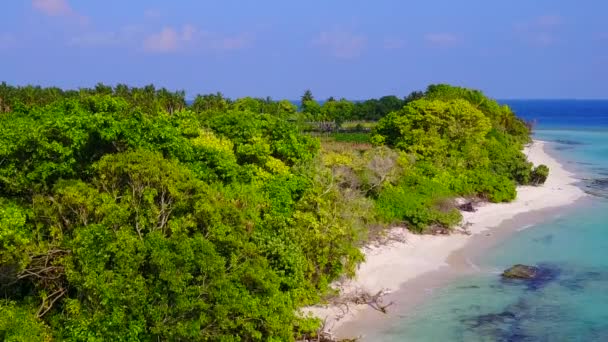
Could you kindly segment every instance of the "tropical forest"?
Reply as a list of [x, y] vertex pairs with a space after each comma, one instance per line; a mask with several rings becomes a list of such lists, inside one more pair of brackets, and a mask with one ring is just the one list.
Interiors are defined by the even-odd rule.
[[543, 165], [533, 167], [521, 149], [531, 141], [531, 125], [518, 118], [511, 109], [475, 90], [440, 83], [406, 95], [356, 101], [332, 98], [316, 99], [310, 90], [296, 101], [248, 97], [231, 100], [218, 93], [186, 98], [185, 92], [151, 86], [103, 85], [73, 90], [0, 84], [0, 341], [292, 341], [316, 338], [322, 320], [305, 313], [301, 308], [323, 302], [335, 291], [331, 285], [339, 279], [353, 277], [364, 256], [360, 248], [383, 236], [389, 227], [401, 226], [416, 234], [449, 233], [460, 225], [462, 217], [457, 199], [496, 202], [514, 201], [518, 185], [542, 185], [550, 171]]

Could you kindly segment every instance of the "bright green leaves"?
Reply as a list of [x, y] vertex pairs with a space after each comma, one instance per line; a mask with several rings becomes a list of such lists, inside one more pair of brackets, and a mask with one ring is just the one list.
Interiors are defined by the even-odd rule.
[[197, 134], [197, 136], [191, 140], [193, 147], [194, 158], [190, 163], [190, 167], [200, 179], [211, 182], [216, 181], [230, 182], [235, 180], [240, 171], [234, 151], [234, 144], [229, 139], [216, 136], [213, 132], [201, 129]]
[[220, 92], [213, 94], [201, 95], [197, 95], [192, 105], [192, 109], [197, 112], [209, 111], [213, 111], [224, 112], [228, 108], [229, 102]]
[[339, 126], [345, 121], [352, 119], [352, 115], [354, 110], [354, 104], [346, 99], [342, 99], [338, 101], [326, 101], [321, 107], [320, 114], [320, 118], [317, 118], [323, 121], [333, 121]]
[[[409, 102], [403, 109], [389, 114], [378, 123], [372, 141], [378, 145], [386, 144], [406, 152], [410, 161], [404, 179], [414, 179], [414, 183], [402, 182], [381, 192], [378, 199], [378, 206], [381, 216], [388, 220], [405, 220], [421, 231], [424, 226], [436, 224], [449, 227], [459, 220], [452, 206], [446, 204], [446, 199], [457, 196], [478, 196], [494, 202], [510, 201], [516, 197], [515, 184], [528, 184], [531, 179], [531, 165], [521, 151], [524, 142], [529, 139], [527, 127], [506, 107], [499, 106], [497, 102], [486, 97], [479, 91], [445, 85], [431, 85], [421, 99]], [[438, 192], [426, 191], [429, 187], [442, 190]], [[437, 203], [444, 203], [442, 211], [437, 209]]]
[[449, 205], [449, 199], [454, 195], [440, 174], [431, 178], [410, 170], [410, 172], [405, 174], [398, 184], [386, 186], [380, 194], [377, 200], [378, 213], [385, 221], [399, 223], [404, 221], [409, 224], [409, 228], [416, 232], [423, 232], [425, 228], [435, 225], [446, 227], [452, 227], [460, 221], [461, 217], [460, 213], [453, 205]]
[[318, 149], [318, 143], [309, 137], [299, 134], [293, 126], [284, 121], [266, 114], [256, 114], [249, 112], [229, 112], [224, 115], [213, 118], [210, 123], [210, 127], [216, 132], [230, 139], [235, 145], [235, 154], [240, 164], [252, 164], [264, 167], [271, 156], [290, 166], [300, 161], [309, 160], [314, 156]]
[[549, 169], [546, 165], [542, 164], [533, 169], [533, 170], [531, 174], [530, 181], [531, 185], [540, 185], [544, 184], [548, 177], [549, 173]]
[[63, 332], [66, 339], [80, 340], [79, 335], [85, 332], [101, 340], [124, 338], [128, 340], [138, 340], [145, 336], [146, 326], [144, 311], [147, 301], [148, 292], [145, 276], [141, 272], [146, 256], [144, 243], [132, 229], [126, 228], [114, 230], [100, 224], [91, 224], [76, 230], [70, 245], [72, 253], [66, 264], [66, 275], [71, 287], [80, 295], [74, 298], [79, 300], [78, 310], [68, 310], [59, 316], [61, 322], [66, 328]]
[[[309, 91], [303, 99], [302, 113], [290, 102], [246, 97], [233, 102], [219, 94], [199, 96], [188, 110], [182, 93], [152, 87], [132, 88], [122, 85], [66, 92], [55, 89], [13, 88], [1, 84], [0, 135], [0, 285], [7, 300], [0, 302], [0, 339], [20, 341], [50, 339], [82, 341], [130, 340], [291, 341], [294, 333], [315, 330], [314, 321], [296, 316], [298, 306], [315, 303], [329, 290], [329, 284], [343, 275], [352, 275], [364, 256], [358, 248], [381, 229], [384, 223], [405, 222], [416, 232], [432, 226], [450, 227], [461, 218], [450, 197], [478, 195], [493, 201], [506, 201], [515, 197], [515, 182], [541, 182], [547, 171], [540, 166], [533, 173], [520, 150], [527, 137], [527, 128], [506, 108], [474, 91], [446, 86], [430, 87], [426, 94], [415, 93], [403, 100], [393, 96], [357, 103], [332, 99], [319, 106]], [[382, 146], [361, 150], [336, 148], [319, 156], [319, 141], [298, 131], [293, 121], [326, 120], [339, 124], [350, 118], [378, 118], [391, 113], [379, 122], [373, 140]]]
[[73, 176], [78, 166], [78, 161], [75, 151], [84, 146], [86, 140], [79, 128], [87, 125], [86, 121], [79, 113], [75, 113], [73, 117], [68, 118], [64, 117], [54, 118], [45, 115], [37, 118], [38, 123], [30, 117], [25, 117], [20, 114], [8, 114], [0, 117], [0, 147], [0, 161], [0, 191], [10, 194], [29, 193], [49, 189], [58, 178]]
[[26, 222], [28, 214], [26, 210], [13, 203], [12, 203], [5, 199], [0, 198], [0, 239], [3, 252], [4, 251], [13, 249], [19, 246], [27, 244], [30, 240], [30, 233], [26, 227]]
[[47, 342], [52, 340], [50, 329], [41, 321], [35, 317], [35, 309], [28, 305], [18, 304], [12, 301], [0, 300], [0, 340], [7, 342]]
[[47, 107], [37, 108], [28, 117], [17, 113], [5, 115], [0, 118], [0, 146], [4, 146], [0, 150], [0, 191], [9, 194], [29, 194], [48, 191], [59, 178], [86, 177], [90, 171], [90, 166], [104, 154], [119, 152], [129, 148], [142, 147], [160, 151], [176, 157], [188, 158], [191, 148], [167, 119], [160, 116], [153, 121], [139, 112], [127, 112], [127, 104], [122, 100], [106, 97], [91, 97], [82, 101], [66, 100]]
[[465, 100], [485, 114], [492, 122], [493, 127], [500, 131], [503, 131], [512, 136], [517, 141], [521, 143], [529, 142], [530, 138], [530, 130], [527, 124], [522, 120], [516, 117], [509, 107], [499, 105], [498, 102], [485, 96], [482, 92], [476, 90], [452, 86], [445, 84], [430, 85], [424, 95], [426, 99], [432, 100], [449, 101], [457, 99], [461, 99]]
[[0, 198], [0, 271], [5, 274], [0, 276], [0, 284], [2, 284], [5, 276], [10, 273], [8, 269], [3, 270], [3, 266], [7, 267], [15, 271], [28, 261], [24, 253], [28, 250], [33, 239], [33, 234], [31, 226], [28, 222], [28, 218], [31, 214], [29, 210], [3, 198]]
[[193, 178], [189, 171], [175, 162], [165, 160], [160, 154], [143, 150], [105, 156], [96, 164], [95, 168], [99, 176], [96, 182], [100, 188], [119, 199], [120, 203], [129, 206], [132, 210], [131, 223], [139, 235], [156, 230], [166, 232], [169, 228], [167, 224], [170, 217], [174, 212], [179, 212], [185, 209], [192, 196], [199, 185]]
[[386, 118], [380, 121], [376, 129], [376, 134], [382, 136], [375, 139], [417, 155], [424, 157], [434, 157], [445, 155], [448, 149], [459, 149], [468, 141], [481, 141], [491, 128], [490, 120], [485, 117], [483, 113], [464, 100], [455, 100], [450, 102], [419, 100], [410, 103], [400, 111], [389, 114]]
[[[67, 281], [82, 299], [71, 298], [64, 300], [72, 309], [63, 312], [60, 317], [65, 338], [76, 339], [142, 339], [179, 339], [214, 340], [233, 335], [235, 330], [248, 340], [265, 340], [267, 336], [280, 336], [287, 340], [291, 335], [290, 322], [295, 320], [295, 300], [290, 292], [302, 288], [304, 262], [296, 256], [289, 256], [299, 249], [284, 239], [294, 237], [290, 234], [273, 239], [271, 229], [254, 228], [260, 223], [257, 201], [246, 204], [241, 196], [222, 195], [196, 179], [190, 170], [175, 160], [167, 160], [158, 153], [144, 150], [135, 150], [106, 156], [94, 165], [95, 174], [90, 185], [77, 181], [59, 182], [47, 200], [37, 199], [37, 206], [46, 206], [45, 216], [58, 218], [55, 224], [61, 227], [62, 238], [71, 251], [64, 264]], [[249, 239], [254, 229], [260, 235], [254, 239]], [[283, 277], [299, 281], [295, 283], [283, 281]], [[295, 182], [294, 191], [301, 187]]]

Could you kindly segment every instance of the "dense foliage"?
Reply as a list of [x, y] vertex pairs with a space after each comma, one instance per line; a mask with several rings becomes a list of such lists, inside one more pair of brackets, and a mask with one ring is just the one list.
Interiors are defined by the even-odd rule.
[[[9, 341], [42, 340], [104, 341], [109, 340], [291, 341], [297, 335], [314, 333], [319, 321], [300, 315], [299, 307], [320, 301], [334, 279], [354, 274], [355, 266], [364, 259], [358, 248], [388, 224], [401, 221], [417, 232], [435, 224], [451, 228], [461, 217], [450, 201], [454, 196], [483, 196], [493, 201], [508, 201], [515, 197], [515, 183], [542, 183], [549, 171], [544, 166], [532, 170], [521, 150], [530, 132], [510, 111], [472, 90], [437, 85], [403, 100], [393, 97], [359, 103], [339, 99], [317, 104], [310, 93], [305, 94], [301, 112], [291, 102], [249, 98], [230, 100], [220, 94], [200, 95], [188, 106], [182, 92], [120, 86], [66, 91], [54, 88], [14, 87], [0, 85], [0, 292], [0, 339]], [[374, 148], [364, 132], [352, 137], [336, 135], [320, 147], [319, 140], [301, 132], [301, 123], [328, 120], [340, 124], [352, 118], [382, 118], [373, 134]]]
[[338, 101], [331, 97], [321, 104], [315, 100], [310, 90], [307, 90], [301, 99], [302, 112], [306, 115], [309, 120], [316, 121], [328, 121], [335, 122], [339, 127], [344, 121], [355, 120], [377, 121], [391, 112], [401, 109], [407, 103], [419, 97], [419, 93], [415, 92], [403, 99], [393, 96], [385, 96], [378, 99], [371, 99], [362, 101], [350, 102], [344, 99]]
[[419, 99], [409, 102], [403, 109], [391, 113], [378, 122], [372, 139], [377, 145], [385, 144], [404, 152], [408, 160], [408, 175], [402, 178], [399, 183], [379, 195], [379, 211], [387, 219], [405, 220], [414, 224], [421, 229], [430, 225], [438, 224], [442, 225], [451, 224], [458, 220], [455, 212], [445, 205], [447, 199], [459, 196], [477, 196], [496, 202], [510, 201], [516, 197], [516, 184], [540, 184], [544, 182], [541, 175], [544, 166], [540, 167], [539, 176], [532, 177], [532, 164], [528, 162], [522, 151], [523, 145], [529, 141], [529, 129], [526, 124], [515, 116], [507, 106], [501, 106], [478, 91], [445, 85], [432, 85]]

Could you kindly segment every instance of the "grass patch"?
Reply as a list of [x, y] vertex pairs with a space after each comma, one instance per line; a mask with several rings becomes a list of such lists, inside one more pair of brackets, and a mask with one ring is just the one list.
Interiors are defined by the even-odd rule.
[[330, 135], [330, 136], [334, 138], [335, 141], [340, 142], [367, 143], [370, 143], [371, 139], [371, 137], [370, 133], [334, 133]]
[[341, 124], [341, 128], [350, 130], [354, 129], [369, 130], [373, 129], [377, 124], [377, 122], [375, 121], [348, 121]]

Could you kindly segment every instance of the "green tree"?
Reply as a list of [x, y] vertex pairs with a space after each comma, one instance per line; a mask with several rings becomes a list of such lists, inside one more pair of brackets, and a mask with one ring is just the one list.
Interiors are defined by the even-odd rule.
[[351, 119], [354, 106], [353, 104], [345, 99], [342, 99], [338, 101], [328, 101], [323, 104], [320, 109], [320, 118], [325, 121], [331, 121], [335, 122], [338, 127], [344, 122]]
[[301, 98], [301, 102], [302, 104], [308, 101], [313, 101], [314, 99], [313, 95], [312, 94], [311, 90], [307, 89], [304, 93], [302, 97]]

